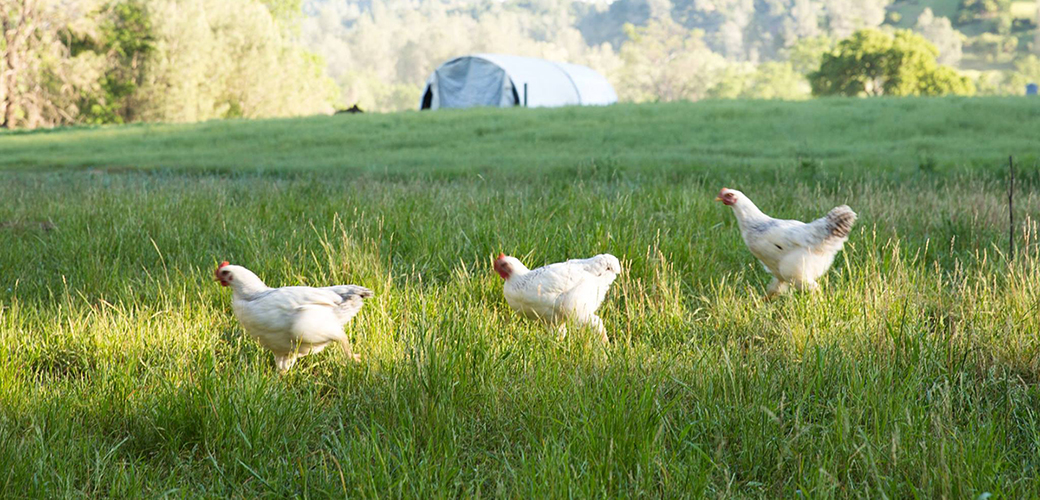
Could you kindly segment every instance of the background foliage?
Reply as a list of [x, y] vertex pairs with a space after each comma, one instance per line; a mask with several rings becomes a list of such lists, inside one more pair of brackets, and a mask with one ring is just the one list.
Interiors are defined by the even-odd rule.
[[336, 92], [320, 58], [302, 47], [296, 40], [301, 14], [299, 2], [264, 3], [254, 0], [109, 0], [0, 0], [0, 13], [8, 39], [3, 52], [7, 68], [0, 83], [3, 124], [7, 128], [44, 126], [66, 123], [121, 123], [133, 121], [197, 121], [217, 118], [303, 115], [329, 111]]
[[[861, 94], [1021, 94], [1035, 75], [1037, 1], [927, 0], [253, 0], [0, 0], [4, 37], [0, 44], [6, 70], [0, 72], [0, 116], [5, 127], [30, 127], [72, 123], [121, 123], [137, 121], [196, 121], [216, 118], [285, 116], [327, 113], [356, 104], [371, 112], [415, 109], [428, 74], [440, 63], [466, 52], [503, 52], [586, 64], [608, 76], [623, 101], [641, 102], [730, 98], [804, 99], [812, 96], [809, 74], [827, 75], [833, 86], [817, 79], [818, 93]], [[867, 49], [865, 32], [878, 50], [889, 54], [883, 76], [836, 76], [833, 71], [856, 60], [837, 58], [821, 73], [820, 61], [840, 45], [850, 54]], [[845, 81], [878, 81], [868, 90], [853, 90]]]
[[838, 44], [836, 49], [823, 55], [820, 69], [809, 75], [814, 95], [874, 96], [889, 95], [897, 96], [928, 95], [973, 95], [976, 90], [974, 84], [948, 67], [937, 65], [938, 50], [921, 36], [907, 30], [897, 31], [894, 36], [875, 30], [860, 30]]

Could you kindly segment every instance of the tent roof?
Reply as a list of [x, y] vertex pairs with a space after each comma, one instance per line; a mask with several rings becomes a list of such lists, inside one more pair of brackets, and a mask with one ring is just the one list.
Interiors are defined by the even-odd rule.
[[[500, 54], [491, 54], [479, 53], [455, 58], [441, 65], [431, 76], [431, 83], [435, 80], [444, 68], [456, 66], [468, 59], [479, 59], [492, 63], [506, 73], [513, 86], [522, 105], [525, 98], [524, 93], [526, 84], [528, 107], [576, 105], [603, 105], [617, 102], [617, 95], [609, 82], [601, 75], [588, 67], [566, 63], [559, 63], [542, 59]], [[475, 76], [467, 72], [470, 79]], [[455, 88], [463, 88], [455, 84]]]
[[[512, 80], [522, 98], [523, 87], [526, 82], [529, 87], [529, 106], [548, 105], [554, 104], [542, 104], [542, 100], [561, 100], [566, 101], [559, 104], [600, 105], [610, 104], [617, 101], [617, 95], [608, 81], [600, 74], [588, 67], [566, 63], [559, 63], [548, 60], [510, 55], [481, 53], [468, 56], [480, 58], [494, 63], [505, 70]], [[532, 85], [537, 85], [540, 91], [550, 90], [549, 85], [557, 91], [547, 95], [533, 96], [531, 90]], [[539, 105], [531, 101], [536, 99]]]

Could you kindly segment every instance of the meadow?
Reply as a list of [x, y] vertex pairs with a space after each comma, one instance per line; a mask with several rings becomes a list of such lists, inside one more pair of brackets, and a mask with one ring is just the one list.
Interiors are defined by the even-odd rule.
[[[7, 497], [591, 497], [832, 497], [1019, 498], [1040, 496], [1040, 262], [1035, 221], [1040, 211], [1040, 98], [943, 98], [633, 105], [547, 110], [474, 110], [0, 133], [0, 405], [0, 496]], [[349, 365], [335, 349], [304, 358], [280, 377], [269, 354], [244, 335], [231, 313], [229, 291], [213, 282], [212, 271], [222, 259], [251, 268], [271, 286], [358, 283], [377, 293], [347, 328], [363, 363]], [[771, 216], [809, 220], [844, 202], [861, 216], [820, 292], [762, 301], [768, 275], [745, 248], [730, 210], [712, 200], [722, 186], [741, 189]], [[490, 262], [501, 250], [533, 266], [606, 252], [619, 256], [624, 269], [601, 312], [613, 343], [605, 347], [579, 332], [562, 339], [509, 311]], [[1008, 255], [1007, 156], [1016, 158], [1015, 257]]]

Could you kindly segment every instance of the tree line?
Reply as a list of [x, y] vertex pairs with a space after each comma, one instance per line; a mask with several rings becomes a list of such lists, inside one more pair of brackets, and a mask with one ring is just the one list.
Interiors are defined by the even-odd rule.
[[0, 74], [0, 124], [7, 128], [32, 128], [76, 123], [93, 124], [150, 121], [184, 122], [231, 117], [258, 117], [313, 114], [329, 110], [338, 92], [321, 59], [297, 42], [301, 3], [251, 0], [0, 0], [0, 53], [4, 67]]

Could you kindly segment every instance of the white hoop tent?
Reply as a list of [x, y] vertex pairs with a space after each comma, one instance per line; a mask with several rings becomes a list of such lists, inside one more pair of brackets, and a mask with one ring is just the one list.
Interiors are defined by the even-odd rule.
[[605, 105], [617, 102], [617, 95], [608, 81], [601, 75], [588, 67], [539, 59], [499, 54], [474, 54], [453, 59], [439, 66], [428, 79], [420, 103], [420, 109], [461, 108], [481, 106], [510, 107], [514, 106], [537, 107], [553, 107], [571, 105]]

